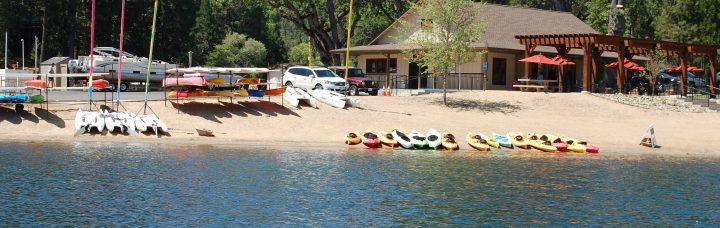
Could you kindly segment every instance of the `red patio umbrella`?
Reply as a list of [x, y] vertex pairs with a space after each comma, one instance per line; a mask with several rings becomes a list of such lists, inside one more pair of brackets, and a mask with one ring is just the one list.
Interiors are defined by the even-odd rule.
[[[704, 69], [694, 66], [688, 66], [687, 69], [687, 71], [691, 72], [695, 72], [704, 71]], [[667, 72], [675, 73], [676, 72], [681, 72], [682, 70], [681, 66], [676, 66], [678, 67], [674, 67], [666, 69]]]
[[575, 65], [575, 63], [570, 60], [566, 59], [561, 56], [557, 56], [553, 58], [552, 59], [555, 63], [551, 65], [556, 65], [560, 68], [558, 80], [559, 90], [561, 92], [563, 92], [563, 86], [564, 70], [564, 66], [569, 65]]
[[[623, 63], [624, 67], [625, 68], [629, 70], [640, 71], [645, 71], [646, 69], [646, 68], [630, 60], [626, 59], [625, 58], [624, 65]], [[618, 63], [616, 62], [614, 62], [612, 63], [604, 65], [609, 68], [617, 68]]]
[[556, 62], [549, 58], [541, 54], [539, 54], [519, 60], [521, 62], [527, 62], [532, 63], [545, 64], [554, 65]]

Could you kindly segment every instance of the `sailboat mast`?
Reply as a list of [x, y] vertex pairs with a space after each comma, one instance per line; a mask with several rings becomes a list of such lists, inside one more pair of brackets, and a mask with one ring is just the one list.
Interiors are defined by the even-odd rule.
[[144, 108], [144, 114], [146, 114], [146, 110], [148, 103], [149, 94], [150, 78], [151, 70], [153, 59], [153, 54], [154, 44], [156, 29], [157, 14], [158, 10], [159, 0], [155, 0], [154, 4], [153, 21], [151, 31], [150, 49], [149, 50], [148, 62], [146, 74], [146, 82]]
[[92, 108], [93, 88], [92, 84], [93, 80], [94, 68], [94, 57], [95, 35], [95, 21], [96, 1], [92, 0], [91, 7], [90, 38], [90, 43], [89, 66], [89, 80], [88, 84], [89, 98], [89, 109], [91, 112]]
[[117, 107], [116, 110], [118, 110], [120, 105], [120, 100], [121, 84], [123, 69], [122, 71], [123, 64], [124, 50], [123, 52], [124, 36], [125, 14], [126, 0], [122, 0], [121, 12], [120, 23], [119, 49], [119, 55], [117, 77], [117, 98], [116, 103]]

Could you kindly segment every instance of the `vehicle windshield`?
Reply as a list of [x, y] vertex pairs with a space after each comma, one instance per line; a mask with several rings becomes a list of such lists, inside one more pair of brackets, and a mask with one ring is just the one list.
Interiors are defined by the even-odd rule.
[[339, 77], [336, 74], [329, 70], [313, 70], [317, 76], [318, 77]]
[[[351, 77], [364, 77], [364, 75], [361, 69], [349, 69], [348, 72], [348, 76]], [[344, 68], [342, 71], [344, 75]]]

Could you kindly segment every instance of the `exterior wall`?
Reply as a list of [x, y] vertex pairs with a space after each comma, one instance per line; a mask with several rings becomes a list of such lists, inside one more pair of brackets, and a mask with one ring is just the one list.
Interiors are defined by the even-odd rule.
[[[387, 32], [378, 37], [373, 44], [395, 44], [400, 43], [397, 39], [407, 38], [413, 36], [410, 34], [404, 33], [400, 27], [404, 26], [399, 23], [393, 23], [388, 29], [387, 27]], [[416, 12], [412, 11], [413, 12], [407, 12], [402, 18], [398, 19], [398, 21], [402, 19], [409, 21], [415, 24], [419, 24], [421, 18]]]
[[[522, 64], [515, 64], [519, 57], [514, 53], [505, 53], [504, 52], [489, 52], [487, 56], [488, 60], [488, 68], [486, 72], [482, 70], [483, 57], [479, 57], [473, 61], [461, 64], [458, 71], [453, 69], [451, 72], [453, 78], [448, 80], [447, 88], [456, 89], [460, 86], [461, 89], [482, 89], [482, 82], [484, 74], [487, 73], [487, 89], [497, 89], [508, 90], [512, 89], [512, 83], [518, 76], [522, 75], [522, 71], [517, 71]], [[505, 77], [506, 81], [506, 85], [492, 85], [491, 83], [493, 68], [493, 58], [502, 58], [506, 59], [506, 73]], [[402, 54], [391, 54], [390, 58], [397, 58], [397, 72], [389, 74], [392, 76], [408, 76], [410, 71], [409, 68], [410, 64], [406, 55]], [[371, 59], [384, 59], [387, 57], [382, 54], [374, 54], [372, 55], [361, 55], [357, 56], [358, 63], [358, 67], [367, 72], [366, 60]], [[386, 74], [366, 74], [369, 79], [381, 82], [386, 81]], [[439, 79], [431, 79], [427, 83], [429, 88], [441, 88], [443, 82]], [[462, 85], [457, 85], [459, 80]]]

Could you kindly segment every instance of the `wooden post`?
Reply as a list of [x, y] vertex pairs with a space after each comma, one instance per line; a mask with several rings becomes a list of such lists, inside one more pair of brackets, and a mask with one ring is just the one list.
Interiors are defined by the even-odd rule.
[[711, 74], [709, 78], [710, 78], [711, 94], [715, 94], [715, 90], [717, 78], [717, 69], [718, 71], [717, 64], [717, 53], [713, 51], [713, 52], [708, 55], [709, 56], [710, 64], [710, 72]]
[[390, 75], [390, 69], [389, 65], [390, 61], [390, 54], [386, 54], [386, 78], [385, 87], [389, 87]]
[[[562, 93], [564, 89], [564, 85], [563, 81], [564, 75], [564, 67], [563, 65], [559, 65], [558, 84], [558, 92]], [[556, 51], [557, 49], [558, 55], [562, 58], [566, 58], [567, 52], [568, 54], [568, 49], [564, 46], [556, 46]]]
[[591, 63], [591, 49], [592, 45], [589, 43], [587, 43], [583, 45], [584, 56], [583, 54], [583, 77], [582, 92], [588, 92], [588, 90], [590, 86], [590, 68], [592, 64]]
[[[528, 62], [525, 62], [524, 65], [524, 77], [527, 79], [531, 78], [530, 77], [532, 64]], [[534, 47], [528, 44], [526, 44], [525, 47], [525, 58], [531, 57]]]
[[597, 48], [593, 48], [592, 51], [592, 67], [591, 88], [590, 88], [592, 93], [597, 92], [595, 86], [596, 88], [596, 81], [600, 74], [599, 68], [600, 66], [600, 59], [601, 53]]
[[625, 69], [624, 65], [625, 59], [624, 45], [620, 44], [615, 46], [616, 47], [616, 51], [618, 55], [617, 74], [617, 88], [618, 92], [622, 93], [623, 86], [624, 80]]
[[681, 80], [680, 85], [681, 95], [685, 95], [687, 90], [686, 86], [687, 80], [687, 53], [683, 51], [679, 51], [678, 54], [680, 59], [681, 71]]

